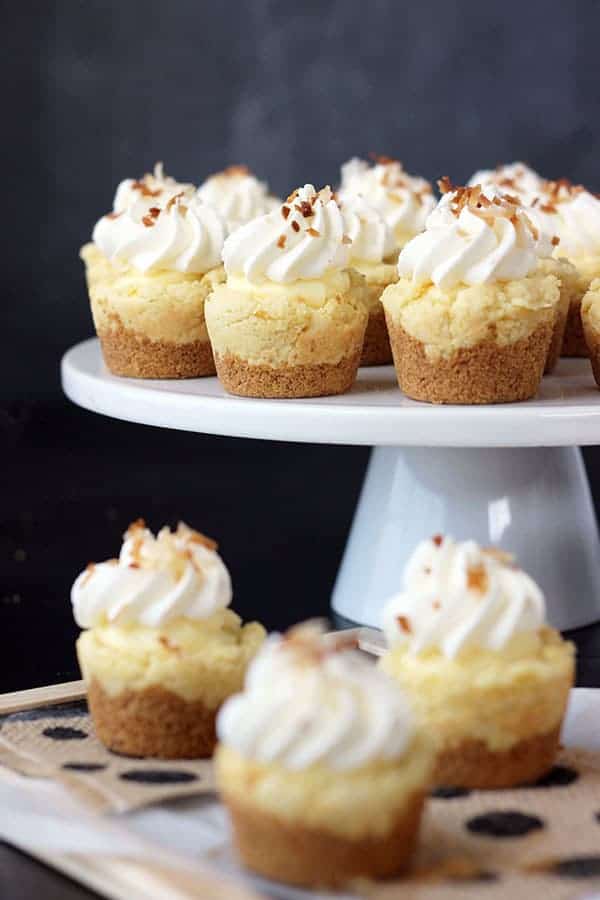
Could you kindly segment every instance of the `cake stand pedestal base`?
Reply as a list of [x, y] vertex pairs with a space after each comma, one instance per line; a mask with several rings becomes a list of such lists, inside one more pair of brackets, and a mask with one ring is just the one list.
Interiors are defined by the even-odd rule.
[[379, 627], [381, 610], [386, 599], [401, 589], [403, 567], [418, 541], [438, 533], [461, 539], [473, 538], [483, 545], [493, 544], [515, 554], [521, 567], [535, 578], [545, 592], [550, 623], [561, 631], [587, 625], [600, 619], [600, 551], [597, 526], [585, 469], [579, 447], [462, 449], [378, 447], [373, 450], [332, 599], [333, 615], [350, 623]]

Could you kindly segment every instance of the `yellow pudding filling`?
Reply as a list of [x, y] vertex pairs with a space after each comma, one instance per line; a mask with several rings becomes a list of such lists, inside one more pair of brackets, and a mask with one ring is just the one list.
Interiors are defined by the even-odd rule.
[[536, 643], [510, 647], [504, 652], [475, 649], [464, 650], [456, 659], [449, 659], [435, 648], [415, 655], [402, 646], [391, 649], [379, 663], [410, 695], [416, 711], [425, 730], [434, 733], [447, 749], [460, 744], [466, 739], [480, 740], [492, 751], [506, 750], [525, 738], [550, 732], [561, 723], [574, 674], [575, 649], [572, 643], [564, 641], [558, 632], [550, 628], [543, 628]]
[[555, 275], [536, 272], [524, 278], [473, 285], [459, 284], [444, 291], [431, 282], [415, 283], [409, 278], [401, 278], [386, 288], [381, 299], [388, 316], [414, 338], [424, 344], [426, 355], [432, 360], [452, 356], [462, 348], [470, 347], [487, 340], [492, 340], [503, 347], [530, 336], [538, 327], [547, 323], [553, 324], [560, 296], [560, 282]]
[[[594, 280], [600, 278], [600, 256], [587, 256], [583, 257], [567, 257], [568, 261], [574, 265], [578, 273], [578, 286], [581, 293], [585, 292]], [[558, 252], [560, 257], [560, 246], [559, 244]]]
[[263, 626], [255, 622], [242, 625], [240, 617], [229, 609], [223, 609], [204, 619], [178, 618], [156, 628], [135, 624], [121, 625], [106, 623], [82, 632], [77, 642], [77, 653], [83, 677], [88, 684], [94, 679], [113, 697], [126, 690], [136, 691], [155, 686], [169, 690], [188, 701], [202, 701], [208, 709], [216, 709], [224, 699], [242, 688], [246, 667], [266, 636]]
[[123, 329], [134, 331], [151, 340], [184, 343], [209, 340], [204, 317], [205, 300], [216, 285], [225, 278], [223, 267], [219, 267], [204, 274], [185, 273], [164, 270], [142, 273], [130, 266], [112, 263], [93, 245], [86, 245], [80, 253], [85, 262], [93, 317], [96, 329], [100, 334]]
[[433, 756], [430, 744], [423, 736], [415, 736], [399, 760], [375, 762], [357, 769], [339, 771], [319, 764], [300, 770], [288, 770], [279, 765], [259, 763], [245, 758], [231, 748], [220, 745], [215, 756], [217, 778], [221, 788], [231, 800], [275, 816], [288, 823], [301, 823], [309, 828], [321, 829], [353, 839], [367, 835], [386, 835], [415, 795], [428, 790], [432, 770]]
[[398, 277], [397, 265], [384, 262], [377, 263], [361, 260], [352, 260], [351, 264], [354, 269], [364, 276], [366, 284], [365, 301], [369, 313], [381, 310], [381, 295], [386, 286], [397, 281]]
[[367, 319], [364, 278], [351, 268], [332, 272], [318, 279], [304, 279], [282, 284], [269, 281], [254, 283], [241, 276], [229, 276], [226, 283], [216, 286], [206, 303], [205, 315], [213, 350], [220, 355], [231, 354], [252, 364], [276, 366], [280, 365], [337, 364], [361, 344]]

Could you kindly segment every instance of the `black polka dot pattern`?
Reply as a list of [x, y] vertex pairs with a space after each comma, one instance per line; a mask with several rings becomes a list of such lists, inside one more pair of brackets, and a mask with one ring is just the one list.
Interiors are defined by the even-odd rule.
[[440, 786], [433, 791], [432, 790], [431, 796], [436, 799], [450, 799], [467, 796], [470, 794], [470, 790], [463, 787]]
[[76, 762], [67, 762], [62, 765], [62, 768], [66, 770], [80, 772], [96, 772], [104, 770], [108, 767], [104, 764], [98, 763]]
[[77, 740], [83, 740], [88, 737], [87, 733], [81, 729], [62, 726], [52, 726], [44, 729], [42, 733], [44, 736], [56, 741]]
[[563, 877], [575, 879], [600, 878], [600, 855], [590, 855], [570, 858], [560, 861], [553, 866], [550, 871], [555, 874]]
[[498, 810], [489, 812], [469, 819], [466, 823], [466, 828], [471, 832], [478, 835], [497, 838], [506, 838], [521, 837], [544, 827], [544, 821], [536, 816], [510, 810]]
[[175, 770], [157, 769], [137, 769], [123, 772], [119, 776], [122, 780], [144, 784], [152, 785], [169, 784], [178, 784], [189, 783], [198, 780], [198, 776], [191, 772]]
[[570, 767], [562, 765], [555, 765], [551, 770], [532, 784], [524, 785], [527, 787], [537, 787], [542, 788], [567, 786], [576, 781], [579, 777], [579, 773], [574, 769]]

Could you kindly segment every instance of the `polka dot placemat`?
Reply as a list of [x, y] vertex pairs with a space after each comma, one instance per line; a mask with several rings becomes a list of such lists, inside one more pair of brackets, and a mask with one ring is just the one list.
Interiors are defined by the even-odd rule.
[[553, 769], [537, 783], [520, 789], [489, 792], [441, 789], [434, 792], [426, 809], [415, 865], [409, 877], [400, 881], [370, 886], [360, 892], [372, 900], [477, 900], [570, 900], [592, 896], [600, 890], [600, 753], [562, 749]]
[[20, 773], [32, 776], [51, 777], [64, 783], [88, 805], [100, 811], [125, 811], [185, 795], [209, 794], [215, 790], [211, 760], [181, 760], [171, 761], [126, 757], [107, 750], [95, 736], [92, 721], [84, 701], [60, 705], [27, 710], [0, 717], [0, 763]]

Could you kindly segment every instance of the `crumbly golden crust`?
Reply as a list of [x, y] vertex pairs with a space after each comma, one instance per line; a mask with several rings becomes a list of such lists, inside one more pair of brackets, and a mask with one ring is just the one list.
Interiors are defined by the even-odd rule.
[[552, 335], [544, 370], [544, 374], [550, 374], [554, 369], [562, 352], [569, 309], [569, 298], [567, 293], [561, 289], [561, 296], [556, 311], [556, 316], [552, 332]]
[[369, 315], [360, 362], [361, 366], [387, 365], [392, 363], [393, 359], [388, 334], [383, 307], [380, 307], [377, 311], [369, 311]]
[[586, 357], [589, 355], [586, 340], [584, 334], [581, 316], [581, 296], [571, 298], [566, 322], [561, 355], [567, 357]]
[[125, 691], [115, 696], [108, 694], [97, 680], [92, 679], [87, 691], [89, 708], [97, 735], [104, 745], [112, 750], [126, 755], [170, 759], [211, 757], [216, 743], [215, 724], [216, 710], [207, 708], [202, 701], [187, 701], [170, 691], [158, 686], [154, 686], [138, 691]]
[[215, 352], [215, 362], [218, 376], [225, 389], [230, 393], [240, 396], [260, 398], [300, 398], [335, 395], [346, 392], [354, 383], [359, 362], [360, 349], [335, 364], [312, 364], [273, 367], [266, 365], [254, 365], [232, 354], [221, 355]]
[[596, 328], [590, 317], [584, 313], [582, 317], [582, 325], [587, 349], [596, 383], [600, 388], [600, 333]]
[[456, 746], [442, 750], [438, 756], [434, 773], [435, 783], [439, 785], [477, 789], [489, 789], [508, 788], [532, 782], [544, 775], [552, 767], [558, 748], [559, 743], [560, 725], [548, 733], [521, 740], [507, 750], [491, 751], [483, 741], [473, 740], [464, 740]]
[[106, 365], [113, 374], [126, 377], [143, 378], [177, 379], [213, 376], [216, 372], [210, 341], [197, 340], [186, 343], [179, 343], [162, 340], [152, 340], [140, 333], [124, 327], [115, 315], [111, 330], [98, 330], [98, 335]]
[[410, 335], [386, 313], [386, 318], [399, 386], [406, 395], [414, 399], [432, 403], [473, 404], [484, 404], [525, 401], [537, 393], [546, 361], [554, 322], [543, 322], [530, 335], [512, 344], [501, 345], [489, 339], [470, 347], [461, 348], [450, 357], [431, 361], [427, 355], [424, 344]]
[[398, 874], [406, 869], [415, 847], [424, 800], [424, 793], [415, 793], [409, 799], [388, 834], [368, 836], [354, 839], [334, 834], [323, 829], [311, 828], [302, 823], [290, 823], [253, 806], [240, 804], [237, 797], [229, 797], [225, 791], [224, 798], [232, 820], [234, 843], [242, 860], [248, 868], [269, 878], [287, 883], [309, 887], [339, 887], [356, 878], [380, 878]]

